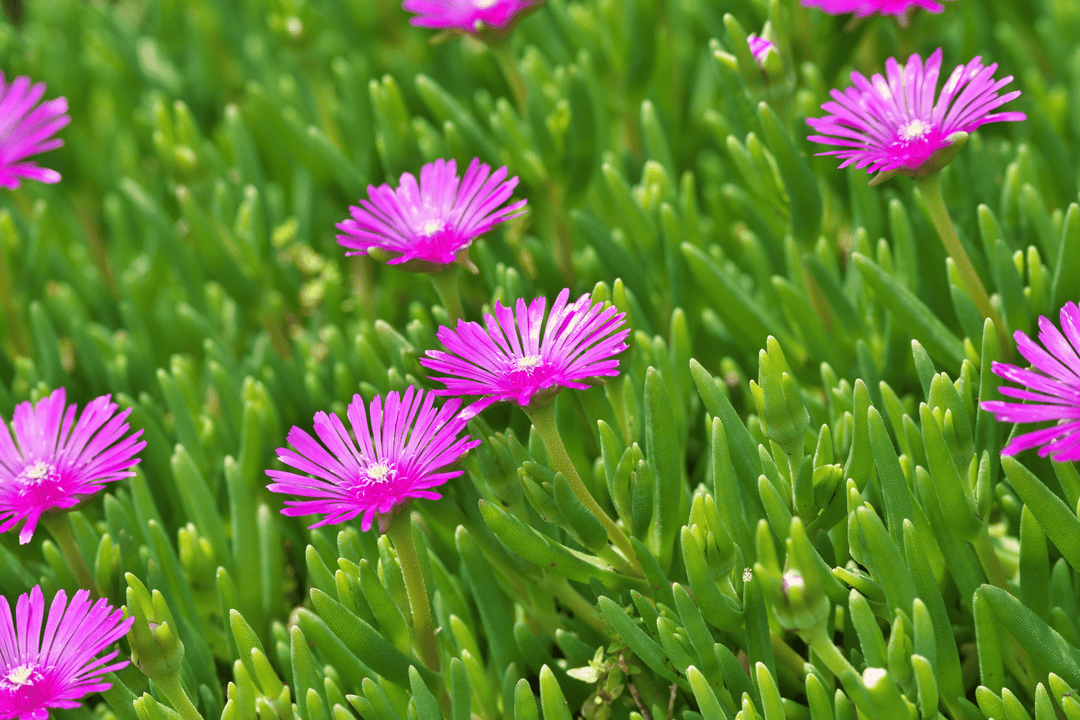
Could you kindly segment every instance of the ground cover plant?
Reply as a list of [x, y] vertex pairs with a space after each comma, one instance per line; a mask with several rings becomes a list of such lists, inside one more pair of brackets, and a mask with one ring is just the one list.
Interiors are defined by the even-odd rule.
[[132, 720], [605, 720], [1080, 719], [1080, 235], [1080, 4], [1059, 0], [50, 0], [11, 2], [0, 33], [0, 718]]

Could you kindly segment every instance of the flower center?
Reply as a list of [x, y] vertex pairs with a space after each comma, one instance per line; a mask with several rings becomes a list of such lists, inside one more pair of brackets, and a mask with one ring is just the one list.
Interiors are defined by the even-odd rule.
[[422, 234], [426, 237], [432, 237], [443, 229], [443, 223], [438, 220], [431, 219], [426, 221], [425, 220], [422, 230]]
[[27, 466], [23, 470], [14, 480], [19, 498], [39, 504], [48, 504], [58, 498], [67, 494], [63, 486], [61, 474], [53, 464], [45, 461], [38, 460]]
[[37, 665], [29, 663], [14, 667], [0, 678], [0, 689], [10, 693], [17, 692], [25, 687], [31, 686], [36, 682], [42, 679], [43, 675]]
[[514, 369], [517, 371], [529, 372], [534, 370], [540, 366], [543, 362], [542, 356], [537, 355], [528, 355], [519, 359], [515, 362]]
[[368, 466], [365, 471], [365, 479], [370, 483], [376, 483], [380, 484], [385, 483], [391, 480], [396, 476], [397, 472], [395, 467], [384, 461]]
[[899, 134], [901, 139], [909, 142], [924, 137], [931, 130], [930, 125], [920, 120], [913, 120], [901, 129]]
[[479, 10], [485, 10], [490, 8], [497, 4], [498, 0], [473, 0], [474, 7]]

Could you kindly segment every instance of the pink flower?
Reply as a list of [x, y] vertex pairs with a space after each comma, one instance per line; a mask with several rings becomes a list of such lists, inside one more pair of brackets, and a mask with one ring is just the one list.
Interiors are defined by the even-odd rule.
[[344, 234], [337, 235], [338, 243], [354, 250], [346, 255], [365, 254], [373, 247], [398, 255], [388, 263], [397, 264], [413, 261], [439, 266], [454, 262], [460, 252], [468, 247], [473, 239], [489, 231], [495, 224], [524, 213], [525, 199], [504, 207], [499, 207], [509, 199], [518, 182], [517, 176], [506, 181], [507, 168], [503, 167], [491, 173], [489, 166], [474, 158], [459, 183], [455, 162], [440, 159], [421, 168], [419, 186], [413, 174], [403, 173], [397, 191], [386, 184], [368, 187], [369, 200], [360, 200], [361, 207], [350, 206], [351, 218], [336, 225]]
[[98, 659], [95, 655], [125, 635], [134, 621], [134, 617], [124, 618], [122, 609], [113, 608], [102, 598], [91, 604], [88, 590], [78, 590], [69, 605], [64, 590], [57, 592], [46, 616], [44, 599], [40, 586], [35, 586], [30, 593], [21, 595], [17, 600], [14, 624], [8, 599], [0, 596], [0, 718], [6, 720], [17, 717], [21, 720], [47, 720], [50, 708], [77, 708], [81, 698], [90, 693], [108, 690], [113, 685], [103, 681], [103, 675], [127, 666], [127, 660], [106, 664], [118, 655], [117, 649]]
[[74, 507], [84, 497], [100, 491], [104, 483], [135, 475], [129, 470], [140, 462], [137, 454], [147, 443], [138, 441], [142, 430], [123, 438], [129, 427], [126, 421], [131, 409], [116, 413], [118, 407], [107, 395], [91, 400], [76, 424], [77, 405], [66, 406], [65, 390], [61, 387], [34, 405], [27, 401], [16, 406], [12, 423], [17, 444], [13, 441], [6, 423], [0, 417], [0, 521], [0, 532], [6, 532], [25, 519], [19, 538], [21, 544], [28, 543], [43, 512]]
[[925, 62], [915, 53], [902, 68], [893, 57], [886, 62], [887, 79], [876, 73], [870, 81], [858, 72], [851, 73], [854, 85], [843, 92], [832, 90], [833, 100], [822, 105], [830, 114], [822, 118], [808, 118], [807, 122], [820, 134], [809, 136], [811, 141], [843, 148], [820, 153], [844, 159], [841, 168], [853, 163], [869, 172], [896, 170], [915, 178], [934, 168], [926, 163], [937, 152], [948, 146], [954, 133], [972, 131], [988, 122], [1026, 120], [1023, 112], [990, 112], [1021, 94], [1017, 90], [998, 96], [998, 91], [1012, 81], [1011, 75], [995, 82], [992, 77], [998, 65], [983, 66], [979, 57], [955, 69], [934, 102], [943, 54], [939, 47]]
[[764, 68], [765, 60], [769, 51], [778, 52], [776, 46], [769, 40], [756, 34], [750, 34], [747, 39], [752, 54], [759, 67]]
[[496, 301], [493, 314], [485, 315], [485, 328], [474, 322], [459, 321], [456, 330], [440, 326], [437, 336], [449, 352], [430, 350], [420, 362], [429, 369], [446, 374], [430, 377], [446, 385], [446, 389], [435, 392], [445, 395], [479, 395], [485, 397], [468, 410], [474, 414], [494, 402], [505, 400], [527, 407], [537, 394], [552, 395], [562, 387], [586, 389], [583, 379], [618, 375], [618, 354], [628, 348], [624, 341], [629, 334], [624, 315], [614, 307], [592, 302], [588, 294], [582, 295], [575, 303], [568, 305], [569, 289], [564, 289], [557, 297], [545, 322], [546, 297], [535, 298], [528, 306], [520, 298], [516, 305], [516, 314]]
[[360, 449], [336, 414], [319, 412], [314, 417], [314, 428], [322, 445], [296, 425], [289, 431], [288, 442], [296, 449], [278, 448], [278, 460], [313, 477], [286, 471], [266, 470], [267, 475], [277, 482], [267, 485], [270, 491], [310, 498], [306, 500], [286, 500], [282, 514], [289, 516], [325, 514], [313, 527], [344, 522], [362, 514], [361, 530], [369, 530], [376, 515], [388, 516], [413, 498], [439, 499], [441, 495], [431, 489], [461, 475], [463, 470], [438, 472], [481, 443], [459, 435], [468, 420], [456, 414], [461, 399], [450, 400], [438, 410], [433, 406], [435, 395], [410, 386], [401, 397], [396, 391], [388, 393], [385, 403], [377, 394], [370, 404], [370, 417], [361, 397], [355, 394], [346, 414]]
[[1042, 347], [1020, 330], [1014, 334], [1018, 349], [1034, 369], [1025, 369], [1009, 364], [993, 363], [992, 372], [1023, 387], [1000, 386], [999, 390], [1004, 395], [1033, 403], [1013, 403], [1001, 401], [986, 401], [981, 403], [981, 408], [994, 414], [997, 421], [1017, 423], [1056, 421], [1051, 427], [1016, 436], [1001, 453], [1011, 455], [1039, 446], [1039, 456], [1051, 455], [1053, 460], [1060, 462], [1080, 460], [1080, 310], [1075, 303], [1069, 302], [1060, 310], [1061, 332], [1044, 316], [1039, 317], [1039, 337]]
[[939, 14], [945, 7], [937, 0], [801, 0], [802, 6], [817, 8], [829, 14], [837, 15], [853, 13], [858, 17], [863, 17], [878, 13], [884, 15], [893, 15], [904, 19], [910, 9], [919, 8]]
[[531, 0], [404, 0], [402, 6], [405, 11], [418, 15], [410, 19], [410, 23], [416, 26], [439, 29], [451, 29], [470, 34], [476, 33], [486, 26], [501, 29], [510, 26], [518, 14], [540, 4]]
[[61, 176], [57, 171], [38, 167], [34, 162], [24, 161], [28, 157], [63, 146], [63, 140], [51, 137], [70, 122], [65, 98], [60, 97], [38, 105], [47, 88], [43, 81], [33, 85], [27, 76], [18, 76], [10, 83], [5, 82], [4, 74], [0, 71], [0, 185], [13, 190], [21, 185], [20, 177], [52, 184], [59, 182]]

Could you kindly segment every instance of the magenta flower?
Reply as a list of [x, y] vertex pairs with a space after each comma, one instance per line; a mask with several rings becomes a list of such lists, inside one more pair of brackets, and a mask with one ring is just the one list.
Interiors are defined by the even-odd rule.
[[369, 200], [360, 200], [361, 207], [350, 206], [351, 218], [336, 225], [344, 234], [337, 235], [338, 243], [354, 250], [346, 255], [366, 254], [373, 247], [396, 255], [388, 264], [397, 264], [418, 261], [421, 265], [409, 269], [429, 269], [454, 262], [475, 238], [489, 231], [495, 224], [524, 213], [525, 199], [504, 207], [499, 207], [509, 199], [518, 182], [517, 176], [506, 181], [507, 168], [503, 167], [491, 173], [489, 166], [473, 159], [460, 182], [456, 172], [456, 162], [439, 159], [421, 168], [419, 186], [413, 174], [403, 173], [397, 191], [386, 184], [368, 187]]
[[945, 8], [938, 0], [800, 0], [803, 6], [817, 8], [829, 14], [836, 15], [854, 13], [858, 18], [876, 14], [897, 16], [903, 23], [909, 11], [915, 8], [920, 8], [937, 14]]
[[406, 504], [413, 498], [439, 499], [441, 495], [431, 489], [463, 474], [461, 470], [438, 472], [481, 443], [459, 435], [468, 420], [456, 413], [462, 402], [454, 398], [437, 410], [433, 404], [436, 395], [410, 386], [401, 397], [396, 391], [388, 393], [385, 402], [376, 394], [370, 405], [370, 418], [361, 396], [355, 395], [346, 412], [360, 449], [336, 414], [319, 412], [314, 417], [314, 429], [322, 444], [296, 425], [289, 431], [288, 442], [296, 449], [278, 448], [278, 460], [313, 477], [287, 471], [267, 470], [266, 474], [276, 482], [267, 486], [271, 491], [305, 497], [310, 500], [286, 500], [282, 514], [289, 516], [325, 514], [312, 528], [347, 521], [362, 514], [361, 530], [369, 530], [376, 515], [380, 515], [380, 528], [398, 507]]
[[748, 44], [755, 61], [759, 67], [764, 68], [766, 57], [769, 52], [778, 52], [777, 47], [772, 42], [765, 38], [752, 33], [747, 38]]
[[497, 400], [515, 401], [520, 406], [527, 407], [536, 395], [553, 395], [562, 387], [584, 389], [589, 386], [581, 382], [590, 377], [618, 375], [618, 354], [628, 348], [624, 341], [629, 333], [624, 314], [614, 307], [592, 302], [588, 294], [582, 295], [575, 303], [568, 305], [569, 289], [564, 289], [557, 297], [545, 322], [546, 297], [535, 298], [528, 306], [519, 298], [514, 312], [496, 301], [493, 314], [485, 315], [485, 328], [474, 322], [459, 321], [456, 330], [440, 326], [437, 336], [449, 352], [431, 350], [419, 361], [427, 368], [445, 374], [430, 377], [446, 385], [446, 389], [435, 392], [445, 395], [479, 395], [484, 397], [469, 409], [474, 414]]
[[983, 66], [979, 57], [953, 70], [935, 103], [935, 97], [943, 54], [939, 47], [924, 63], [919, 55], [913, 54], [903, 68], [892, 57], [886, 62], [887, 79], [876, 73], [870, 81], [858, 72], [851, 73], [854, 85], [843, 92], [834, 89], [831, 93], [834, 100], [821, 105], [830, 114], [822, 118], [808, 118], [806, 122], [820, 134], [809, 136], [811, 141], [843, 148], [818, 154], [835, 155], [843, 160], [841, 168], [853, 163], [869, 172], [886, 172], [895, 170], [915, 178], [940, 169], [929, 159], [951, 143], [950, 137], [955, 133], [972, 131], [988, 122], [1026, 120], [1023, 112], [990, 112], [1021, 94], [1017, 90], [998, 96], [998, 91], [1012, 81], [1011, 75], [996, 81], [992, 78], [998, 64]]
[[107, 664], [119, 654], [117, 649], [98, 659], [94, 656], [127, 634], [134, 620], [102, 599], [91, 604], [88, 590], [78, 590], [69, 605], [64, 590], [57, 591], [46, 616], [44, 599], [40, 586], [35, 586], [29, 594], [22, 594], [17, 600], [14, 624], [8, 599], [0, 596], [0, 719], [47, 720], [50, 708], [77, 708], [81, 698], [90, 693], [108, 690], [112, 684], [103, 681], [104, 674], [126, 667], [128, 660]]
[[13, 190], [21, 185], [20, 177], [51, 184], [59, 182], [61, 175], [54, 170], [38, 167], [34, 162], [26, 161], [28, 157], [63, 146], [63, 140], [51, 137], [70, 122], [65, 98], [60, 97], [38, 105], [47, 87], [42, 81], [33, 85], [27, 76], [18, 76], [10, 83], [5, 82], [4, 72], [0, 72], [0, 185]]
[[75, 424], [76, 404], [65, 407], [65, 389], [59, 388], [33, 405], [27, 401], [16, 406], [12, 423], [16, 443], [12, 439], [6, 423], [0, 417], [0, 521], [0, 532], [6, 532], [25, 519], [19, 538], [20, 545], [29, 542], [43, 512], [73, 507], [85, 497], [101, 490], [104, 483], [135, 475], [129, 470], [140, 462], [137, 454], [147, 443], [138, 441], [142, 430], [123, 438], [129, 427], [126, 421], [131, 409], [116, 413], [118, 407], [107, 395], [91, 400]]
[[1039, 456], [1051, 455], [1053, 460], [1060, 462], [1080, 460], [1080, 310], [1074, 302], [1068, 302], [1060, 311], [1061, 331], [1046, 317], [1039, 317], [1039, 337], [1042, 347], [1020, 330], [1014, 334], [1018, 349], [1034, 369], [1027, 369], [1008, 364], [993, 363], [992, 372], [1023, 387], [1000, 386], [999, 390], [1003, 395], [1033, 402], [1029, 403], [1013, 403], [1001, 401], [986, 401], [981, 403], [981, 408], [994, 414], [997, 421], [1017, 423], [1057, 421], [1053, 426], [1016, 436], [1001, 453], [1011, 455], [1039, 446]]
[[519, 14], [532, 9], [541, 3], [531, 0], [404, 0], [402, 6], [404, 10], [416, 14], [409, 22], [415, 26], [438, 29], [451, 29], [470, 34], [476, 33], [486, 27], [501, 29], [508, 28]]

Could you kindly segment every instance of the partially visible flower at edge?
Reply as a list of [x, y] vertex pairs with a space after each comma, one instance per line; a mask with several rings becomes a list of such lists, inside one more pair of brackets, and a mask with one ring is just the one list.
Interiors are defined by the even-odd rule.
[[624, 314], [614, 307], [592, 302], [588, 293], [568, 305], [569, 289], [564, 289], [557, 297], [545, 322], [546, 298], [540, 297], [527, 304], [520, 298], [512, 310], [495, 301], [494, 314], [485, 315], [485, 328], [474, 322], [460, 321], [455, 329], [440, 326], [437, 336], [449, 352], [429, 350], [419, 362], [439, 374], [429, 377], [447, 386], [437, 394], [484, 396], [464, 412], [474, 414], [497, 401], [513, 401], [523, 408], [535, 402], [547, 402], [562, 387], [587, 389], [587, 378], [618, 375], [618, 354], [627, 349], [625, 340], [629, 333]]
[[292, 448], [278, 448], [279, 461], [308, 475], [270, 469], [265, 472], [274, 482], [266, 487], [273, 492], [308, 498], [303, 500], [286, 500], [282, 513], [287, 516], [326, 515], [310, 528], [345, 522], [360, 515], [362, 531], [369, 530], [378, 514], [381, 531], [398, 508], [417, 498], [436, 500], [442, 496], [432, 489], [462, 474], [461, 470], [439, 472], [481, 443], [459, 435], [468, 420], [457, 413], [462, 401], [454, 398], [439, 408], [434, 407], [435, 394], [409, 386], [403, 396], [391, 391], [384, 399], [376, 394], [367, 409], [361, 396], [355, 394], [346, 412], [355, 442], [336, 413], [317, 412], [314, 418], [314, 429], [322, 445], [302, 429], [294, 425], [287, 436]]
[[94, 656], [128, 633], [135, 617], [124, 618], [123, 610], [114, 608], [103, 598], [91, 604], [88, 590], [77, 590], [69, 605], [64, 590], [57, 591], [46, 614], [43, 594], [40, 585], [19, 597], [16, 603], [14, 623], [8, 599], [0, 596], [0, 717], [24, 720], [47, 720], [50, 708], [78, 708], [84, 695], [107, 690], [113, 686], [102, 679], [106, 673], [121, 669], [129, 663], [126, 659], [110, 664], [120, 651], [115, 650], [99, 658]]
[[5, 81], [4, 73], [0, 71], [0, 186], [10, 189], [16, 189], [21, 185], [20, 177], [50, 184], [60, 182], [61, 176], [59, 172], [39, 166], [26, 158], [63, 146], [63, 140], [52, 136], [71, 121], [66, 113], [68, 107], [65, 97], [56, 98], [38, 105], [46, 90], [46, 83], [40, 82], [32, 85], [30, 78], [20, 75], [9, 83]]
[[949, 146], [956, 134], [972, 132], [985, 123], [1026, 120], [1023, 112], [991, 113], [994, 109], [1019, 96], [1020, 90], [998, 96], [998, 91], [1012, 81], [1012, 75], [996, 81], [992, 78], [998, 64], [982, 65], [980, 56], [956, 68], [946, 82], [935, 103], [935, 98], [942, 61], [942, 51], [939, 47], [924, 63], [918, 54], [913, 54], [904, 67], [891, 57], [886, 63], [886, 78], [876, 73], [869, 81], [859, 72], [852, 72], [853, 87], [831, 91], [832, 100], [821, 105], [830, 114], [821, 118], [808, 118], [807, 123], [820, 134], [810, 135], [810, 141], [842, 148], [817, 154], [834, 155], [843, 160], [841, 168], [853, 163], [858, 168], [866, 167], [868, 172], [897, 172], [913, 177], [921, 177], [939, 171], [943, 165], [935, 161], [935, 155]]
[[1032, 369], [994, 362], [992, 368], [994, 373], [1023, 387], [1001, 386], [998, 391], [1009, 397], [1033, 402], [1027, 403], [1014, 403], [1002, 401], [986, 401], [979, 403], [982, 409], [992, 413], [998, 421], [1016, 423], [1058, 421], [1054, 426], [1017, 435], [1001, 452], [1008, 456], [1037, 447], [1040, 457], [1051, 456], [1055, 462], [1080, 461], [1080, 310], [1074, 302], [1068, 302], [1060, 311], [1061, 331], [1044, 315], [1039, 318], [1039, 345], [1020, 330], [1014, 334], [1019, 352], [1032, 365]]
[[853, 14], [857, 17], [865, 17], [870, 15], [877, 14], [897, 16], [902, 23], [906, 21], [907, 13], [917, 7], [933, 13], [939, 13], [943, 11], [944, 7], [939, 0], [801, 0], [802, 6], [820, 9], [826, 13], [834, 15], [847, 14]]
[[415, 26], [437, 29], [455, 30], [468, 34], [474, 34], [486, 28], [508, 29], [520, 15], [539, 6], [543, 0], [404, 0], [402, 7], [405, 11], [413, 13], [417, 16], [410, 19], [410, 23]]
[[747, 40], [752, 54], [756, 62], [760, 68], [764, 69], [767, 55], [771, 51], [778, 54], [777, 46], [766, 38], [757, 35], [752, 33], [748, 36]]
[[410, 173], [404, 173], [396, 190], [386, 184], [368, 187], [369, 200], [360, 199], [360, 207], [350, 206], [351, 218], [337, 224], [339, 244], [352, 250], [346, 255], [367, 254], [373, 247], [394, 255], [388, 264], [406, 264], [408, 270], [431, 271], [460, 260], [472, 241], [499, 223], [524, 213], [525, 199], [502, 207], [511, 196], [518, 182], [517, 176], [507, 179], [507, 167], [492, 172], [489, 166], [474, 158], [461, 179], [457, 174], [455, 161], [439, 159], [422, 167], [419, 181]]
[[87, 405], [76, 424], [77, 405], [66, 406], [65, 388], [59, 388], [33, 405], [28, 400], [16, 406], [12, 422], [16, 438], [14, 443], [6, 422], [0, 417], [0, 521], [0, 532], [6, 532], [25, 519], [19, 538], [20, 545], [30, 541], [42, 513], [71, 508], [80, 502], [82, 498], [100, 491], [104, 483], [135, 475], [130, 469], [140, 462], [136, 454], [146, 446], [145, 441], [139, 441], [142, 429], [124, 437], [130, 427], [126, 422], [130, 408], [117, 413], [118, 407], [107, 395], [96, 398]]

